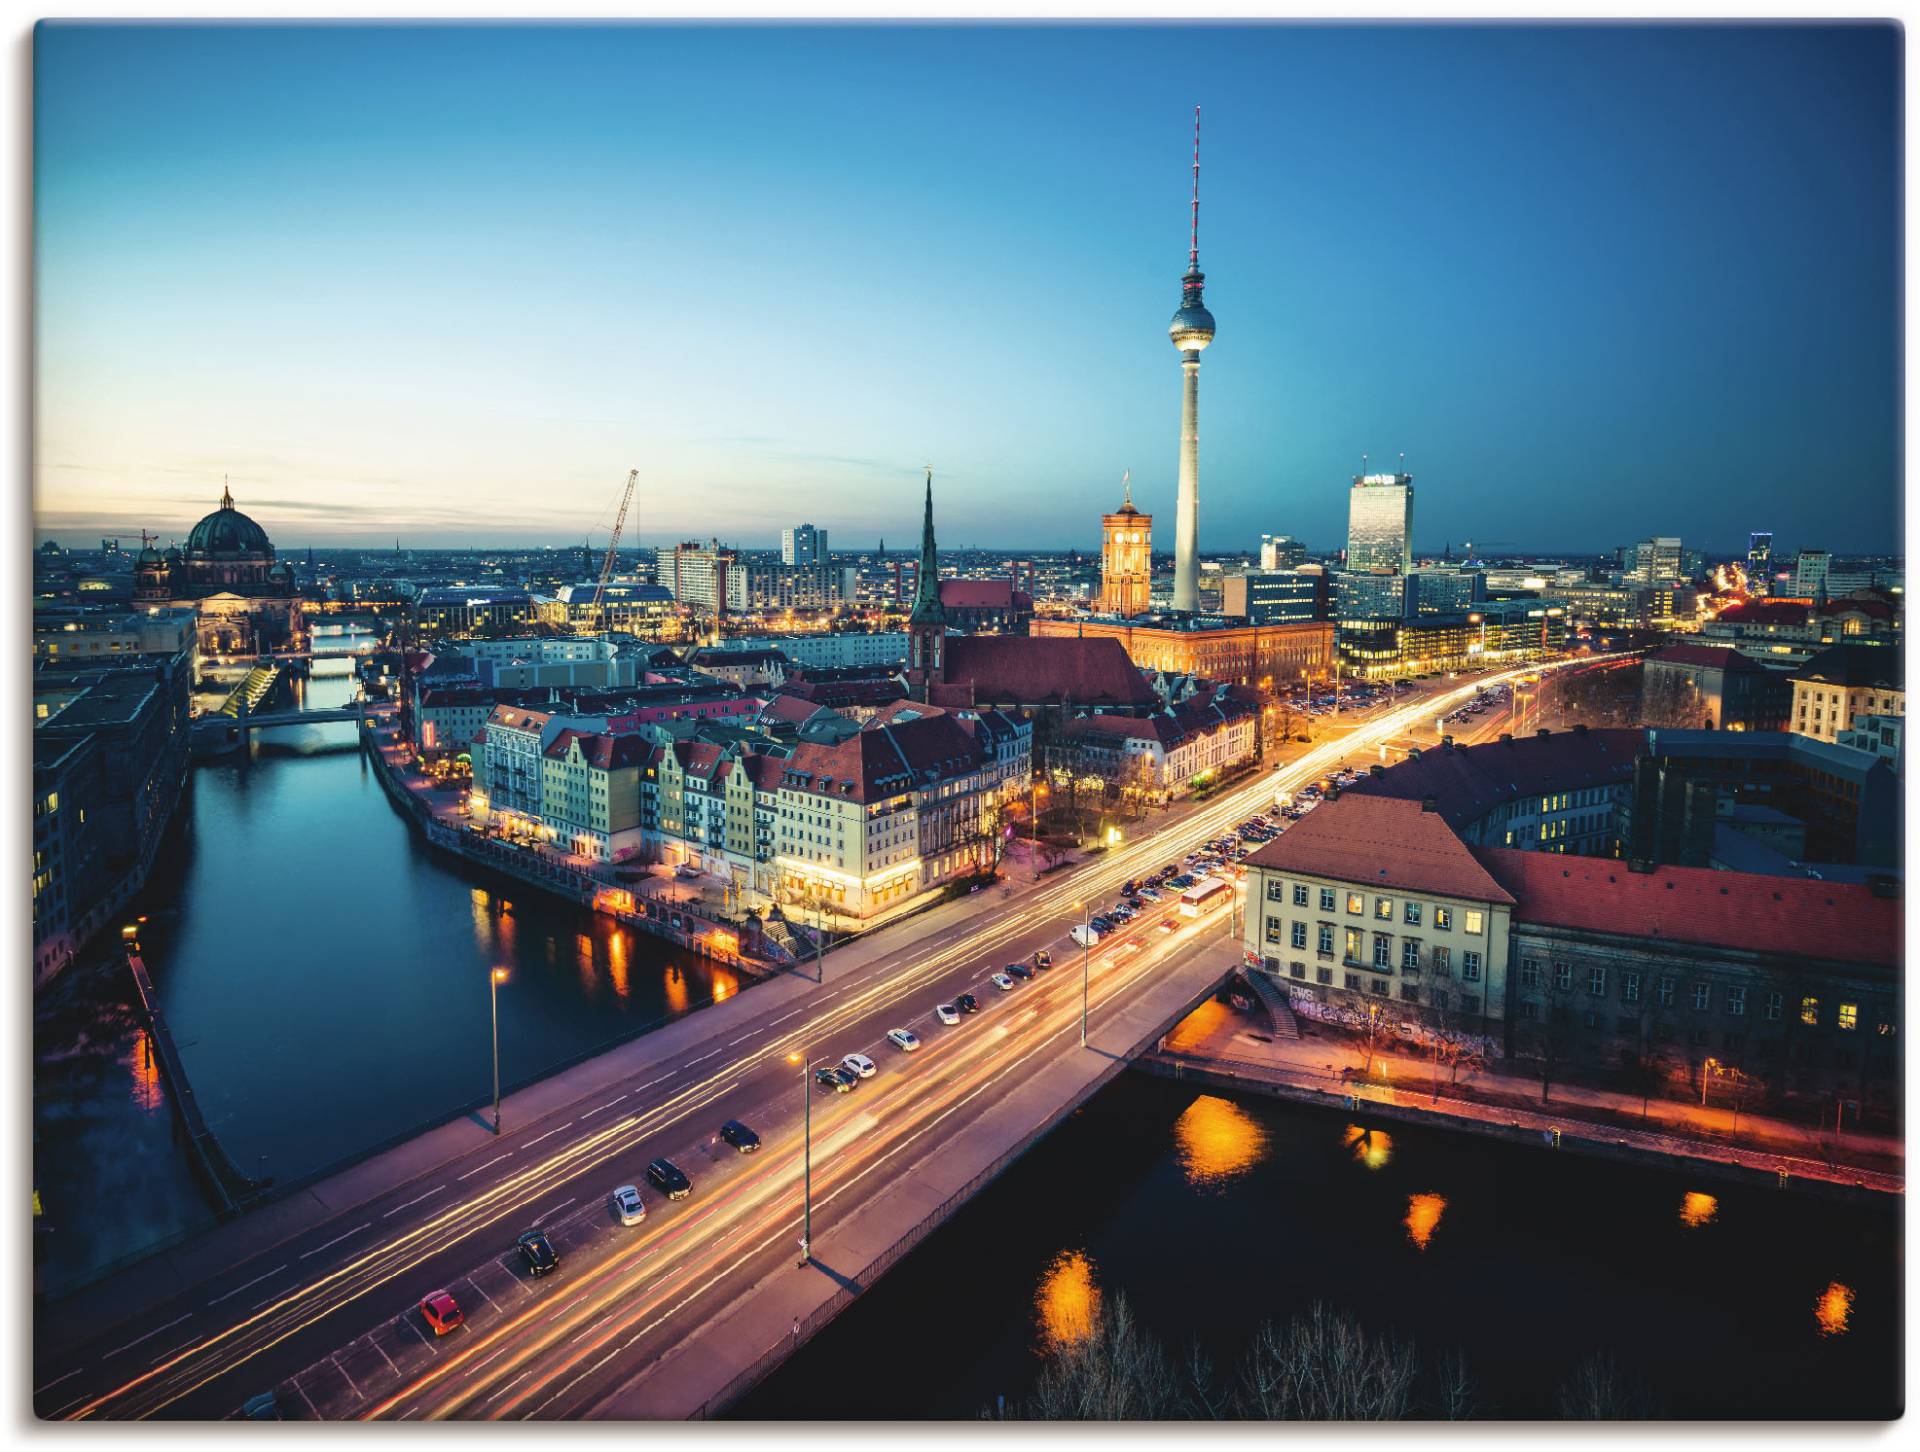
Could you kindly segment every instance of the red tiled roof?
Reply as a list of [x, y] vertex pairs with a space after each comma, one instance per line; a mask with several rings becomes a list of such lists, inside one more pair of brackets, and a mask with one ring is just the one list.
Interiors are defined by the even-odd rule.
[[1111, 638], [996, 636], [949, 636], [945, 642], [945, 682], [933, 689], [934, 700], [942, 704], [982, 704], [1106, 706], [1142, 707], [1155, 705], [1157, 699], [1119, 640]]
[[1506, 802], [1522, 797], [1601, 786], [1619, 786], [1631, 781], [1635, 757], [1647, 748], [1647, 732], [1641, 728], [1607, 728], [1584, 731], [1565, 731], [1451, 749], [1432, 747], [1375, 775], [1370, 772], [1343, 793], [1347, 796], [1378, 796], [1414, 800], [1433, 797], [1441, 814], [1454, 828], [1464, 828]]
[[940, 603], [944, 608], [967, 609], [1000, 609], [1031, 608], [1032, 599], [1023, 592], [1015, 590], [1011, 579], [973, 579], [958, 578], [940, 581], [939, 586]]
[[1715, 617], [1719, 621], [1741, 624], [1774, 624], [1797, 625], [1806, 623], [1812, 610], [1811, 601], [1793, 599], [1750, 600], [1728, 606]]
[[1767, 673], [1767, 667], [1734, 647], [1691, 644], [1679, 644], [1667, 647], [1651, 658], [1654, 661], [1679, 665], [1751, 673]]
[[1345, 795], [1310, 812], [1279, 837], [1246, 857], [1246, 865], [1333, 878], [1369, 888], [1423, 892], [1494, 903], [1511, 903], [1515, 899], [1487, 870], [1437, 812], [1423, 811], [1417, 801], [1375, 796]]
[[509, 705], [497, 705], [489, 716], [489, 723], [513, 729], [538, 732], [552, 719], [552, 712], [532, 711]]
[[721, 758], [722, 750], [717, 744], [701, 741], [681, 741], [674, 744], [673, 750], [684, 772], [690, 775], [709, 776]]
[[956, 718], [940, 713], [909, 721], [876, 724], [836, 744], [803, 742], [784, 763], [788, 783], [799, 789], [862, 802], [907, 792], [914, 787], [976, 768], [985, 758], [981, 747]]
[[797, 725], [802, 724], [824, 709], [819, 703], [785, 692], [775, 697], [760, 713], [761, 721], [777, 721]]
[[1474, 854], [1518, 900], [1513, 922], [1655, 938], [1830, 961], [1836, 959], [1895, 969], [1903, 962], [1901, 901], [1877, 896], [1864, 885], [1683, 867], [1659, 867], [1650, 873], [1632, 873], [1622, 861], [1491, 847]]

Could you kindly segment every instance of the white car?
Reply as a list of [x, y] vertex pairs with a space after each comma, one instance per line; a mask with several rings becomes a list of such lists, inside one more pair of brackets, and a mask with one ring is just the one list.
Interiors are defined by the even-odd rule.
[[871, 1059], [863, 1055], [855, 1053], [847, 1055], [842, 1059], [842, 1065], [861, 1079], [872, 1077], [876, 1072], [876, 1065]]
[[640, 1223], [645, 1218], [645, 1208], [637, 1188], [632, 1185], [624, 1185], [614, 1190], [610, 1197], [611, 1205], [622, 1226], [632, 1226]]
[[943, 1025], [955, 1025], [959, 1023], [960, 1017], [956, 1004], [944, 1003], [936, 1006], [935, 1012], [938, 1019]]
[[921, 1044], [917, 1036], [910, 1031], [903, 1028], [896, 1028], [888, 1031], [886, 1036], [896, 1047], [904, 1051], [910, 1051], [917, 1050]]
[[1014, 980], [1008, 975], [1004, 973], [994, 973], [990, 979], [994, 986], [1002, 991], [1011, 991], [1015, 986]]

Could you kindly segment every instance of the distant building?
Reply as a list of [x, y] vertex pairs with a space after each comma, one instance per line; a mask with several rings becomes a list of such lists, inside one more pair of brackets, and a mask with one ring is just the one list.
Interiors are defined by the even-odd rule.
[[1848, 644], [1832, 646], [1812, 658], [1792, 675], [1791, 728], [1795, 733], [1825, 741], [1836, 741], [1841, 733], [1850, 729], [1857, 717], [1877, 715], [1897, 717], [1904, 716], [1904, 680], [1902, 652], [1889, 646]]
[[595, 862], [618, 862], [637, 854], [642, 844], [639, 777], [649, 744], [637, 734], [590, 733], [564, 728], [542, 749], [542, 815], [555, 848]]
[[1350, 492], [1347, 570], [1362, 574], [1378, 570], [1405, 574], [1412, 565], [1411, 546], [1414, 485], [1410, 473], [1356, 475]]
[[1749, 591], [1754, 595], [1762, 597], [1770, 593], [1773, 568], [1772, 550], [1773, 536], [1771, 532], [1754, 532], [1750, 534], [1746, 570]]
[[857, 570], [837, 568], [824, 562], [807, 562], [792, 566], [750, 565], [735, 567], [745, 580], [744, 608], [751, 610], [830, 610], [854, 598], [855, 590], [849, 590], [849, 576], [857, 576]]
[[133, 612], [59, 611], [36, 611], [33, 618], [33, 655], [36, 660], [91, 663], [148, 655], [171, 656], [197, 646], [198, 616], [190, 609], [155, 604]]
[[537, 621], [538, 613], [535, 597], [526, 590], [485, 586], [434, 588], [420, 592], [411, 609], [416, 634], [423, 639], [526, 634]]
[[1260, 624], [1209, 617], [1146, 616], [1132, 620], [1036, 618], [1029, 633], [1038, 640], [1115, 641], [1138, 669], [1201, 676], [1214, 681], [1262, 688], [1330, 677], [1333, 669], [1333, 624], [1323, 621]]
[[1828, 592], [1828, 578], [1832, 564], [1832, 556], [1828, 550], [1804, 549], [1797, 553], [1794, 566], [1793, 594], [1816, 601], [1822, 600]]
[[1143, 717], [1109, 714], [1083, 716], [1062, 727], [1049, 768], [1098, 777], [1128, 792], [1139, 793], [1138, 804], [1162, 803], [1256, 758], [1258, 709], [1253, 700], [1230, 689], [1183, 701]]
[[1682, 540], [1677, 537], [1656, 537], [1640, 543], [1631, 550], [1632, 559], [1623, 572], [1626, 581], [1645, 589], [1688, 581], [1693, 577], [1688, 569]]
[[688, 654], [687, 664], [701, 674], [723, 680], [742, 688], [760, 685], [778, 685], [784, 680], [790, 663], [779, 650], [770, 648], [746, 648], [730, 645], [700, 648]]
[[1409, 607], [1410, 576], [1399, 572], [1382, 570], [1369, 572], [1348, 570], [1338, 572], [1333, 576], [1332, 607], [1334, 618], [1343, 621], [1378, 620], [1403, 620], [1413, 613]]
[[824, 565], [829, 564], [828, 531], [808, 523], [782, 530], [781, 562], [789, 568], [804, 565]]
[[1101, 612], [1125, 618], [1145, 612], [1150, 604], [1152, 516], [1138, 511], [1132, 503], [1129, 486], [1119, 510], [1102, 516], [1102, 569], [1099, 607]]
[[748, 582], [736, 551], [711, 540], [705, 545], [693, 540], [656, 551], [657, 580], [671, 592], [675, 600], [707, 616], [748, 609]]
[[236, 509], [230, 491], [224, 489], [219, 508], [198, 521], [188, 535], [185, 549], [144, 547], [136, 557], [133, 599], [137, 608], [161, 605], [192, 609], [196, 613], [199, 650], [202, 655], [252, 654], [299, 644], [304, 628], [304, 603], [297, 594], [292, 565], [278, 560], [268, 535], [256, 522]]
[[1326, 621], [1330, 614], [1329, 578], [1323, 571], [1301, 572], [1288, 569], [1253, 571], [1227, 576], [1223, 582], [1223, 616], [1256, 624], [1280, 624]]
[[[561, 585], [552, 596], [536, 596], [536, 613], [540, 622], [560, 629], [623, 632], [644, 636], [655, 634], [676, 617], [676, 603], [670, 590], [660, 585], [609, 582], [602, 592], [595, 582]], [[597, 593], [601, 602], [594, 606]]]
[[1307, 551], [1305, 545], [1288, 535], [1274, 535], [1262, 534], [1259, 554], [1259, 567], [1263, 571], [1288, 570], [1307, 562]]
[[1851, 726], [1839, 733], [1836, 739], [1837, 745], [1859, 751], [1884, 761], [1900, 776], [1904, 775], [1903, 743], [1904, 739], [1904, 715], [1863, 714], [1855, 717]]
[[959, 579], [940, 580], [938, 590], [943, 616], [950, 627], [973, 633], [1024, 634], [1033, 614], [1033, 601], [1031, 595], [1016, 588], [1012, 579]]
[[1772, 732], [1786, 730], [1794, 688], [1785, 670], [1775, 669], [1729, 645], [1683, 644], [1668, 647], [1645, 660], [1642, 693], [1642, 720], [1647, 725]]

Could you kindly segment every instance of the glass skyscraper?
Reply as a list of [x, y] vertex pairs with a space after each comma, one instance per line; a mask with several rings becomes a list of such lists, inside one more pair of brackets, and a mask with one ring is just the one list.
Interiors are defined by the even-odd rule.
[[1355, 477], [1351, 489], [1347, 561], [1348, 572], [1361, 573], [1384, 571], [1405, 574], [1411, 567], [1411, 532], [1413, 501], [1413, 483], [1411, 474], [1371, 474]]

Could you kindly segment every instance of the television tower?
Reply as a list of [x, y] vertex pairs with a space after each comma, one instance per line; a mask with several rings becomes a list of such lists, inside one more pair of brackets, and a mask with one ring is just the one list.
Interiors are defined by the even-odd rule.
[[1200, 108], [1196, 105], [1189, 266], [1182, 280], [1182, 303], [1170, 322], [1169, 336], [1181, 354], [1184, 388], [1177, 502], [1173, 609], [1193, 613], [1198, 609], [1197, 523], [1198, 519], [1198, 376], [1201, 353], [1215, 336], [1215, 320], [1202, 301], [1204, 278], [1198, 263], [1198, 242]]

